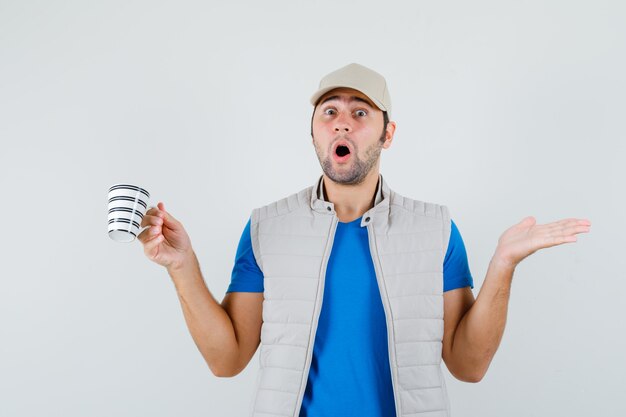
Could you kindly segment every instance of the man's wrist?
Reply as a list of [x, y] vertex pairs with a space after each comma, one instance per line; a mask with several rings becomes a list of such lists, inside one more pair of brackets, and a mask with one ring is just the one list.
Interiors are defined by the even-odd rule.
[[493, 279], [495, 279], [494, 283], [498, 283], [498, 285], [503, 285], [507, 288], [510, 288], [515, 270], [516, 265], [506, 258], [501, 257], [496, 254], [494, 254], [490, 261], [489, 267], [487, 275], [491, 275]]
[[188, 249], [190, 250], [183, 254], [178, 262], [174, 262], [166, 267], [167, 271], [172, 277], [182, 275], [186, 275], [185, 272], [194, 269], [198, 264], [197, 258], [193, 249]]
[[491, 259], [490, 263], [496, 267], [500, 269], [505, 269], [509, 270], [514, 271], [518, 263], [514, 261], [503, 253], [497, 249], [496, 250]]

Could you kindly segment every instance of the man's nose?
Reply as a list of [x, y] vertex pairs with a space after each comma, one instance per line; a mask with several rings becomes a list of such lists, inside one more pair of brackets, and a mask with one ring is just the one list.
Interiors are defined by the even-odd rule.
[[352, 130], [349, 118], [343, 115], [339, 115], [335, 120], [335, 125], [334, 130], [337, 132], [349, 132]]

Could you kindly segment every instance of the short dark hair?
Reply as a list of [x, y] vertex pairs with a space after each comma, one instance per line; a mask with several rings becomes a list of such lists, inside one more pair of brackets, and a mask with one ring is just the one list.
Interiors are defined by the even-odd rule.
[[[383, 132], [385, 132], [388, 124], [389, 122], [389, 118], [387, 112], [388, 111], [383, 111], [383, 120], [384, 124], [383, 128]], [[312, 113], [310, 127], [310, 131], [311, 137], [313, 137], [312, 126], [313, 119], [315, 112], [317, 106], [315, 106]]]

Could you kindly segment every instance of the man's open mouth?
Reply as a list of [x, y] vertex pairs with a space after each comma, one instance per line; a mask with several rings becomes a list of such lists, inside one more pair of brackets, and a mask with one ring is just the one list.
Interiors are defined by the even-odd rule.
[[343, 145], [339, 145], [336, 149], [336, 154], [340, 157], [342, 157], [349, 154], [350, 152], [349, 148], [348, 147]]
[[351, 157], [351, 153], [350, 148], [346, 142], [341, 142], [334, 146], [333, 159], [337, 162], [342, 163], [347, 161]]

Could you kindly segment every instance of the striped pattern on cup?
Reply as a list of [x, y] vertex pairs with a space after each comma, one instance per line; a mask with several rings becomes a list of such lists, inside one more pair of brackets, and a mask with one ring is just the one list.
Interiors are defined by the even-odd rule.
[[148, 191], [141, 187], [129, 184], [115, 184], [109, 188], [108, 197], [108, 233], [110, 238], [119, 242], [132, 242], [142, 232], [141, 223], [143, 218], [147, 210], [150, 195]]
[[[143, 188], [132, 185], [126, 184], [115, 184], [109, 188], [109, 193], [119, 190], [129, 190], [141, 192], [148, 200], [150, 197], [150, 195], [148, 191]], [[123, 191], [124, 194], [126, 194], [126, 191]]]

